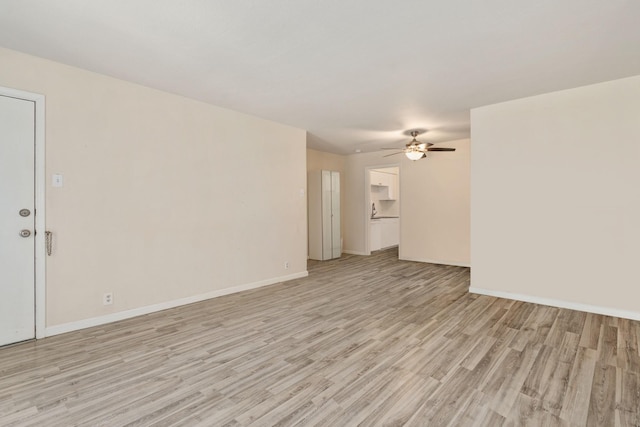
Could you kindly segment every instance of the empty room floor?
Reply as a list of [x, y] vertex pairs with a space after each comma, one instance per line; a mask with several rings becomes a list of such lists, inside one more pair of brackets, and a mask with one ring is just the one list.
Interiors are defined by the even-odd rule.
[[468, 294], [469, 268], [397, 261], [397, 250], [391, 249], [367, 257], [347, 255], [337, 260], [309, 263], [309, 277], [84, 330], [0, 349], [0, 426], [50, 426], [199, 425], [206, 426], [385, 426], [498, 426], [502, 425], [571, 426], [640, 426], [640, 322], [484, 296]]

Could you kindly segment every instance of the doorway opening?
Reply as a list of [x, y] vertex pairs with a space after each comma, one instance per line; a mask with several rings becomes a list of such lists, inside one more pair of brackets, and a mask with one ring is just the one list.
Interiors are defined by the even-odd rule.
[[370, 255], [374, 251], [400, 246], [400, 223], [401, 219], [400, 206], [400, 170], [399, 165], [386, 165], [365, 168], [365, 211], [366, 215], [365, 222], [365, 242], [366, 254]]

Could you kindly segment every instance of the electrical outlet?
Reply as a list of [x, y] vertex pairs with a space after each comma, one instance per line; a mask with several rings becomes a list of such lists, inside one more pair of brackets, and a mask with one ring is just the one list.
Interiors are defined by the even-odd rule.
[[289, 261], [285, 261], [284, 266], [285, 269], [289, 269]]
[[113, 304], [113, 294], [111, 292], [103, 294], [103, 305], [109, 305]]

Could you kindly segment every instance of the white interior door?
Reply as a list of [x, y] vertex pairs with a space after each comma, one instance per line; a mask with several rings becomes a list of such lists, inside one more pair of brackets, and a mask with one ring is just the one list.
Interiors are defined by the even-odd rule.
[[331, 219], [332, 229], [331, 258], [337, 258], [341, 257], [341, 244], [340, 201], [340, 177], [339, 172], [331, 172], [331, 186], [332, 190], [331, 195]]
[[35, 338], [35, 177], [35, 102], [28, 100], [0, 95], [0, 293], [0, 345], [12, 343]]
[[323, 225], [322, 237], [323, 241], [322, 246], [322, 260], [327, 260], [332, 258], [332, 226], [331, 228], [332, 220], [332, 195], [331, 178], [332, 174], [331, 171], [326, 171], [321, 171], [322, 203], [322, 227]]

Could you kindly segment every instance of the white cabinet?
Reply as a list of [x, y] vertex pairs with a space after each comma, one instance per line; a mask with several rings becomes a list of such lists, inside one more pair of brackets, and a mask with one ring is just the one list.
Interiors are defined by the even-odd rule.
[[340, 206], [340, 176], [338, 171], [309, 171], [308, 178], [308, 230], [309, 258], [317, 260], [325, 260], [341, 257]]
[[390, 178], [389, 179], [389, 185], [387, 188], [388, 193], [387, 194], [388, 196], [386, 200], [397, 200], [398, 196], [398, 176], [393, 174], [389, 174]]
[[398, 176], [395, 174], [384, 172], [380, 172], [373, 170], [370, 173], [370, 183], [372, 186], [381, 187], [385, 189], [386, 193], [380, 200], [396, 200], [398, 193]]
[[380, 247], [385, 248], [399, 245], [399, 218], [383, 218], [379, 220], [381, 224], [381, 230]]
[[382, 224], [381, 220], [370, 220], [370, 251], [374, 251], [378, 250], [382, 248], [381, 237], [382, 239]]
[[390, 186], [391, 182], [391, 174], [372, 170], [370, 173], [370, 183], [371, 185], [382, 186]]
[[381, 218], [379, 219], [374, 219], [370, 221], [370, 237], [369, 241], [370, 245], [370, 251], [374, 251], [399, 245], [399, 218]]

